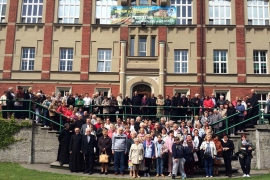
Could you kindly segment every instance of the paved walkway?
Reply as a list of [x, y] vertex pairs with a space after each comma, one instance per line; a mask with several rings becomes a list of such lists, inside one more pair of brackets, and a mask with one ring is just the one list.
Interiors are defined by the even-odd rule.
[[[86, 174], [78, 173], [70, 173], [70, 171], [64, 169], [50, 168], [50, 165], [48, 164], [21, 164], [21, 166], [27, 169], [36, 170], [46, 172], [56, 173], [61, 174], [74, 175], [79, 176], [98, 177], [103, 177], [118, 178], [127, 179], [132, 179], [129, 175], [121, 176], [114, 176], [113, 174], [109, 174], [108, 176], [97, 174], [99, 173], [94, 173], [94, 174], [90, 176]], [[251, 170], [251, 176], [260, 175], [269, 173], [269, 171], [267, 170]], [[238, 174], [233, 174], [233, 178], [241, 177], [244, 174], [240, 173], [236, 173]], [[210, 178], [206, 178], [200, 175], [201, 176], [196, 176], [192, 179], [208, 179]], [[161, 179], [171, 179], [170, 177], [166, 177], [164, 178], [158, 178]], [[222, 176], [221, 176], [217, 179], [223, 178], [227, 178], [228, 177]], [[146, 178], [142, 177], [139, 179], [148, 179], [150, 178]], [[153, 176], [152, 177], [154, 179], [158, 179]], [[214, 179], [216, 178], [212, 178], [210, 179]]]

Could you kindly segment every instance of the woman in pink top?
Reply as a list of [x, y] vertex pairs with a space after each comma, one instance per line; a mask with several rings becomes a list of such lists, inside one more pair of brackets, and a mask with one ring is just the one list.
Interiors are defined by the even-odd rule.
[[206, 98], [203, 102], [204, 109], [205, 108], [210, 108], [210, 109], [214, 108], [214, 104], [212, 100], [212, 99], [209, 98], [209, 96], [206, 96]]
[[169, 178], [172, 174], [172, 146], [174, 142], [174, 131], [172, 130], [169, 131], [169, 136], [166, 138], [165, 143], [165, 144], [168, 149], [168, 169], [169, 175], [168, 174]]
[[116, 130], [115, 126], [112, 124], [111, 123], [110, 128], [108, 131], [108, 135], [111, 139], [113, 136], [113, 135], [117, 133]]

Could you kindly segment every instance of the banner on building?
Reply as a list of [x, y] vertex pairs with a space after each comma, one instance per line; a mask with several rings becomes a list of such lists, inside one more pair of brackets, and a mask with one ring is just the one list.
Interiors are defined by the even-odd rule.
[[112, 6], [111, 9], [111, 24], [115, 24], [122, 25], [120, 24], [131, 25], [142, 25], [140, 24], [145, 21], [146, 25], [175, 25], [176, 23], [176, 8], [174, 7], [170, 7], [150, 6]]

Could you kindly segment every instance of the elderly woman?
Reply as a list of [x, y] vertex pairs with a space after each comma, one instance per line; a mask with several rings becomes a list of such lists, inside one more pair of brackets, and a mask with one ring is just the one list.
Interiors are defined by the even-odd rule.
[[160, 119], [163, 114], [164, 99], [162, 95], [160, 94], [159, 93], [157, 100], [156, 99], [157, 111], [157, 118]]
[[223, 152], [223, 148], [218, 135], [213, 135], [213, 142], [214, 142], [216, 147], [217, 155], [214, 161], [214, 176], [219, 176], [219, 172], [218, 174], [219, 168], [222, 162], [221, 161], [222, 156]]
[[[104, 129], [103, 130], [102, 132], [103, 136], [101, 136], [98, 140], [99, 155], [100, 154], [107, 154], [109, 157], [111, 154], [111, 149], [112, 143], [111, 139], [108, 135], [108, 130]], [[100, 175], [101, 174], [105, 173], [105, 175], [108, 175], [108, 163], [101, 163], [101, 171]]]
[[145, 140], [146, 135], [145, 130], [144, 128], [140, 128], [139, 132], [137, 136], [137, 137], [141, 143]]
[[206, 172], [206, 177], [213, 177], [213, 158], [214, 160], [217, 154], [215, 143], [212, 140], [212, 136], [210, 135], [206, 135], [205, 140], [201, 145], [200, 149], [204, 151], [203, 156], [204, 163], [204, 167]]
[[110, 112], [110, 99], [109, 101], [107, 96], [105, 96], [103, 101], [102, 102], [102, 106], [104, 106], [103, 109], [103, 114], [109, 114]]
[[46, 108], [43, 108], [43, 116], [45, 117], [43, 120], [43, 126], [45, 127], [49, 127], [49, 124], [47, 120], [48, 119], [44, 119], [50, 117], [49, 116], [49, 114], [48, 109], [51, 103], [51, 97], [50, 96], [46, 96], [46, 100], [42, 103], [42, 106]]
[[[137, 136], [137, 133], [134, 131], [132, 131], [131, 134], [131, 138], [129, 139], [127, 139], [127, 152], [130, 152], [131, 145], [134, 144], [134, 140]], [[131, 166], [129, 167], [130, 171], [130, 176], [133, 176], [133, 166]], [[129, 159], [128, 157], [127, 159]], [[126, 163], [128, 163], [127, 161]]]
[[[57, 107], [56, 100], [53, 100], [51, 104], [49, 106], [48, 111], [49, 109], [49, 114], [51, 121], [56, 122], [57, 122], [57, 120], [56, 116], [57, 118], [56, 113]], [[55, 125], [55, 124], [51, 122], [50, 125], [52, 130], [56, 130]]]
[[143, 162], [144, 152], [144, 148], [142, 144], [141, 145], [138, 138], [135, 138], [134, 140], [134, 144], [132, 144], [129, 152], [129, 159], [133, 165], [133, 178], [140, 177], [138, 174], [140, 164]]
[[146, 169], [144, 175], [144, 177], [150, 177], [150, 174], [149, 174], [151, 166], [152, 160], [153, 159], [155, 158], [155, 145], [151, 139], [151, 135], [149, 134], [146, 135], [146, 139], [143, 143], [144, 152], [145, 164]]
[[212, 118], [209, 116], [208, 111], [205, 111], [203, 116], [201, 118], [201, 124], [204, 125], [206, 121], [210, 124], [213, 122]]
[[114, 135], [117, 133], [115, 125], [111, 124], [110, 127], [110, 129], [108, 131], [108, 135], [111, 139], [113, 136]]
[[253, 156], [252, 155], [252, 151], [256, 150], [255, 149], [254, 145], [246, 139], [246, 135], [244, 134], [243, 134], [239, 143], [238, 144], [238, 148], [239, 160], [241, 167], [242, 170], [244, 174], [243, 177], [250, 177], [250, 168], [251, 160]]

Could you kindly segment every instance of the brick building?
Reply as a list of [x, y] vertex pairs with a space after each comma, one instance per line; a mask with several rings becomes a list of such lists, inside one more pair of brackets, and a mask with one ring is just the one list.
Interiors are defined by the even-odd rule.
[[[70, 91], [76, 93], [103, 91], [107, 94], [121, 92], [130, 96], [136, 90], [140, 93], [172, 95], [177, 92], [190, 94], [201, 93], [220, 95], [224, 94], [226, 99], [233, 100], [237, 96], [243, 96], [250, 93], [250, 89], [254, 88], [260, 96], [260, 100], [265, 100], [270, 88], [270, 64], [268, 59], [270, 47], [269, 0], [143, 0], [13, 0], [0, 0], [0, 91], [4, 90], [11, 86], [33, 87], [34, 91], [41, 88], [45, 93]], [[148, 20], [139, 24], [111, 24], [112, 19], [118, 15], [112, 16], [111, 6], [125, 6], [130, 7], [141, 6], [176, 7], [176, 20], [174, 25], [151, 25]]]

